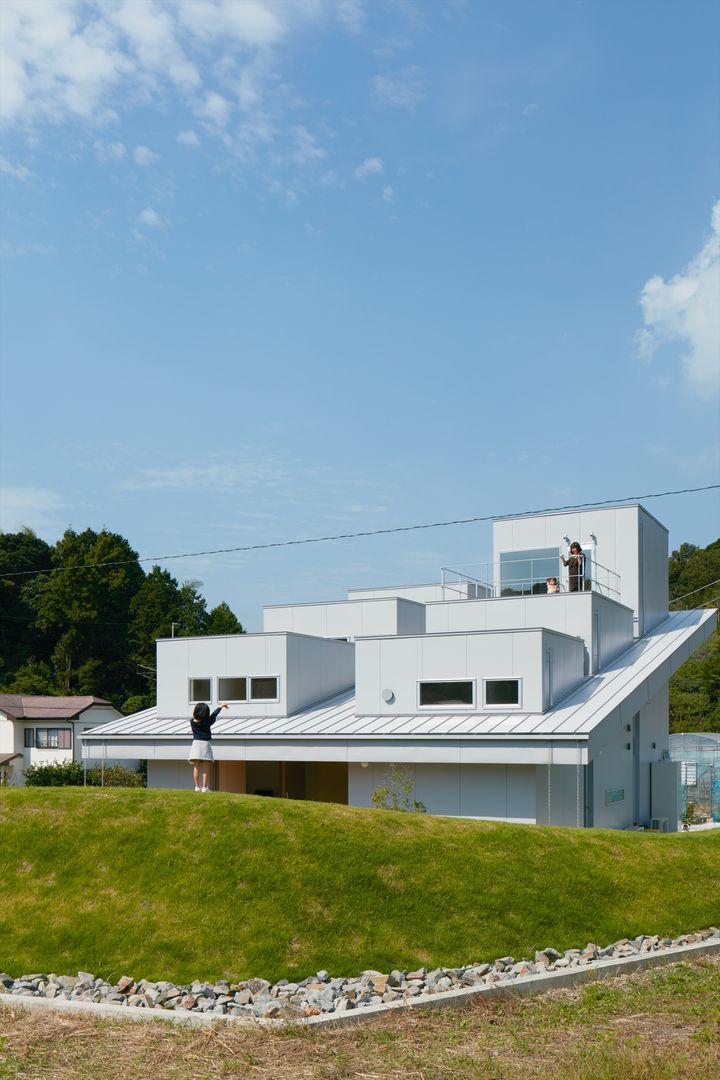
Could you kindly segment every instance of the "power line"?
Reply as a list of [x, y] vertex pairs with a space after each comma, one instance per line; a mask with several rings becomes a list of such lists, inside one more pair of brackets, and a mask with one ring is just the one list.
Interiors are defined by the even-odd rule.
[[720, 484], [709, 484], [704, 486], [604, 500], [539, 509], [529, 510], [499, 515], [495, 514], [380, 529], [264, 543], [157, 556], [145, 556], [134, 559], [110, 561], [51, 568], [47, 570], [4, 572], [0, 575], [5, 578], [78, 571], [143, 563], [156, 563], [189, 558], [273, 549], [400, 533], [469, 524], [473, 524], [509, 518], [583, 509], [617, 504], [630, 503], [669, 496], [708, 491], [720, 488]]
[[668, 602], [672, 604], [704, 590], [716, 584], [720, 583], [720, 579], [716, 579], [687, 593], [673, 599]]

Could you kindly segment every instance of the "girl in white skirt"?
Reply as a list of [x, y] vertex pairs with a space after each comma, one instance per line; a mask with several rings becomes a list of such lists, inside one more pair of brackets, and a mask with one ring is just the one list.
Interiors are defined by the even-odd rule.
[[[188, 760], [193, 766], [193, 778], [196, 791], [209, 791], [208, 782], [210, 767], [214, 759], [211, 744], [212, 735], [211, 728], [222, 709], [227, 708], [227, 704], [221, 704], [211, 713], [209, 707], [205, 702], [196, 704], [190, 721], [193, 735], [193, 740]], [[202, 785], [200, 785], [200, 776], [202, 772]]]

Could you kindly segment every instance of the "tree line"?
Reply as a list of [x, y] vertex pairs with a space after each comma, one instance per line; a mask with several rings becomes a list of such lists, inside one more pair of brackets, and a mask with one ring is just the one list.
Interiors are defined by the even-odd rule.
[[116, 532], [68, 529], [55, 545], [47, 544], [28, 528], [15, 533], [0, 533], [0, 692], [32, 695], [94, 695], [111, 701], [126, 714], [155, 704], [155, 640], [160, 637], [242, 633], [246, 632], [225, 601], [210, 610], [199, 589], [202, 583], [191, 579], [180, 583], [169, 572], [155, 565], [146, 574], [129, 542]]
[[[720, 637], [717, 629], [704, 644], [678, 671], [670, 680], [670, 732], [720, 732]], [[720, 538], [703, 549], [685, 542], [677, 551], [673, 551], [669, 561], [669, 586], [671, 599], [678, 597], [685, 598], [671, 605], [671, 610], [688, 609], [710, 606], [717, 608], [720, 593]]]

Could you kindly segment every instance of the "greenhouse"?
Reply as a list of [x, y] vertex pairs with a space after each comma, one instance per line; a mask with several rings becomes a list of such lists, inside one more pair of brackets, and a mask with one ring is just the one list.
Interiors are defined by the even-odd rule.
[[711, 822], [720, 822], [720, 733], [679, 733], [670, 736], [670, 758], [680, 762], [682, 812], [685, 814], [689, 806], [693, 807], [695, 823]]

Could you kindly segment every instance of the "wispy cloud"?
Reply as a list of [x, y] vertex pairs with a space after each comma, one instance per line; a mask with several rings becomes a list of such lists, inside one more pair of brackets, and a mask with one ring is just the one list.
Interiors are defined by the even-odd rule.
[[160, 229], [166, 224], [164, 220], [153, 207], [146, 207], [138, 214], [135, 220], [135, 224], [142, 228]]
[[175, 140], [182, 145], [193, 147], [197, 147], [200, 145], [200, 141], [195, 131], [191, 129], [187, 129], [178, 133]]
[[278, 483], [285, 476], [283, 467], [273, 459], [249, 458], [241, 460], [210, 461], [200, 464], [185, 463], [175, 466], [144, 469], [135, 477], [124, 480], [119, 486], [123, 490], [200, 488], [207, 491], [222, 492], [248, 492], [261, 485], [265, 486]]
[[355, 178], [363, 182], [368, 177], [374, 175], [382, 174], [384, 170], [383, 162], [380, 158], [374, 157], [372, 158], [366, 158], [354, 171]]
[[136, 164], [141, 167], [149, 167], [159, 161], [160, 156], [149, 148], [142, 145], [134, 147], [133, 156]]
[[383, 201], [389, 204], [393, 203], [395, 198], [395, 194], [394, 190], [392, 186], [388, 184], [384, 186], [381, 197]]
[[64, 508], [65, 502], [60, 494], [47, 488], [30, 486], [24, 487], [2, 486], [0, 490], [0, 530], [10, 532], [18, 531], [26, 526], [42, 533], [58, 528], [60, 511]]
[[50, 245], [39, 243], [29, 243], [13, 244], [3, 240], [0, 244], [0, 257], [23, 257], [39, 255], [50, 255], [55, 253], [55, 249]]
[[14, 179], [25, 183], [29, 178], [29, 171], [26, 167], [12, 163], [5, 156], [0, 156], [0, 173], [7, 175]]
[[127, 151], [124, 143], [120, 141], [115, 142], [96, 139], [93, 145], [93, 149], [98, 160], [103, 164], [121, 161], [125, 156]]
[[646, 281], [640, 300], [645, 324], [637, 333], [636, 340], [639, 355], [649, 361], [660, 345], [678, 342], [684, 344], [686, 350], [679, 358], [689, 382], [698, 391], [715, 394], [720, 390], [720, 309], [718, 305], [720, 294], [720, 200], [713, 207], [711, 218], [711, 232], [701, 249], [684, 270], [666, 282], [659, 274]]
[[422, 70], [416, 65], [411, 65], [401, 70], [383, 75], [375, 76], [371, 81], [371, 87], [376, 100], [382, 105], [397, 108], [413, 109], [424, 99], [427, 84], [422, 74]]

